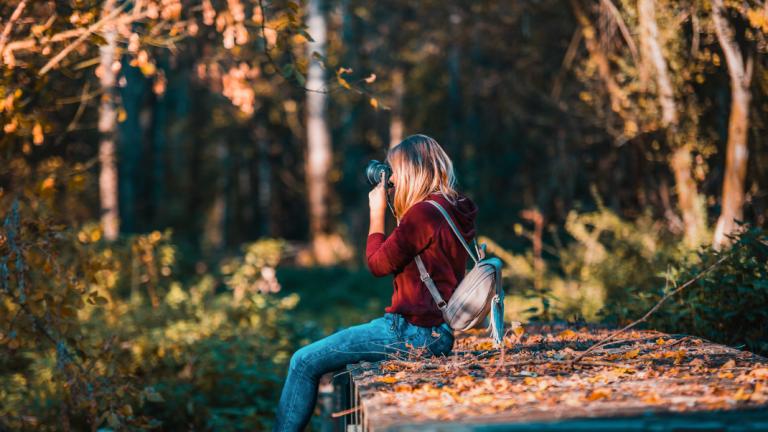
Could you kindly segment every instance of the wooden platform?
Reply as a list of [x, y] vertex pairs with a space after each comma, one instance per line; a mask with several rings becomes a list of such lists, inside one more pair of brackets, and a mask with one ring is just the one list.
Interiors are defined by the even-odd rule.
[[607, 329], [540, 325], [526, 328], [525, 334], [506, 336], [504, 354], [494, 348], [484, 332], [459, 336], [450, 357], [435, 358], [419, 352], [382, 362], [351, 365], [335, 378], [337, 393], [349, 388], [349, 396], [337, 398], [335, 431], [485, 431], [508, 430], [583, 431], [620, 430], [635, 431], [668, 430], [768, 430], [768, 358], [685, 335], [670, 335], [652, 331], [633, 331], [574, 365], [569, 361], [607, 333]]

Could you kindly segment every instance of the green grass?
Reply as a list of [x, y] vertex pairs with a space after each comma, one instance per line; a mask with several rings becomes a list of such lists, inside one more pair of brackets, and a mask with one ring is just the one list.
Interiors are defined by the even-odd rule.
[[342, 328], [366, 322], [384, 314], [384, 308], [389, 305], [392, 292], [392, 277], [375, 278], [365, 268], [351, 269], [342, 267], [316, 268], [282, 267], [277, 270], [277, 277], [282, 287], [279, 296], [285, 296], [295, 293], [299, 295], [300, 300], [294, 311], [296, 320], [316, 323], [327, 335]]

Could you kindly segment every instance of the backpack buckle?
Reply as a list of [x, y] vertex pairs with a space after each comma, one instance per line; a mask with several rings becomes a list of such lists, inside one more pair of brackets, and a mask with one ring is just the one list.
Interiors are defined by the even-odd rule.
[[420, 280], [424, 282], [428, 282], [426, 281], [430, 280], [430, 275], [426, 273], [420, 275]]

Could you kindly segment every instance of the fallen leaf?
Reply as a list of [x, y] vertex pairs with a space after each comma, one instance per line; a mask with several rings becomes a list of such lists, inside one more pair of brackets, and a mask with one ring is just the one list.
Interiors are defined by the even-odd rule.
[[393, 376], [383, 376], [376, 379], [378, 380], [376, 381], [390, 384], [398, 382], [398, 379]]
[[609, 389], [600, 388], [592, 391], [585, 397], [589, 401], [594, 401], [602, 399], [606, 399], [610, 398], [611, 394], [611, 390]]
[[402, 383], [399, 383], [394, 386], [393, 390], [396, 392], [412, 392], [413, 389], [411, 385]]
[[625, 359], [632, 359], [637, 358], [640, 352], [639, 348], [634, 350], [632, 350], [625, 353], [623, 357]]

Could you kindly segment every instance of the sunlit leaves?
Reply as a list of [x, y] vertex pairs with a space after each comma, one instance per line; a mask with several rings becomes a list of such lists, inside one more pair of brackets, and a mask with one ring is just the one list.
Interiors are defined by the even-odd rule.
[[345, 78], [344, 75], [347, 74], [352, 73], [353, 70], [350, 68], [342, 67], [337, 69], [336, 74], [336, 79], [339, 85], [344, 88], [349, 90], [351, 87], [349, 83]]

